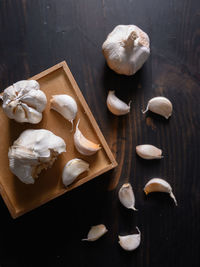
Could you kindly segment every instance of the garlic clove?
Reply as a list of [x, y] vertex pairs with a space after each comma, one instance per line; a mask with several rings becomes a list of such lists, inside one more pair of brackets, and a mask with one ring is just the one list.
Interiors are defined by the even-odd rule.
[[106, 229], [105, 225], [102, 224], [98, 224], [100, 225], [92, 226], [88, 234], [86, 239], [82, 239], [82, 241], [95, 241], [104, 235], [104, 234], [108, 232], [107, 227]]
[[50, 101], [51, 103], [51, 108], [59, 113], [72, 124], [72, 130], [73, 128], [73, 122], [77, 114], [77, 104], [75, 100], [70, 96], [66, 94], [62, 94], [64, 95], [54, 95]]
[[138, 210], [135, 208], [135, 198], [132, 187], [130, 183], [126, 183], [124, 184], [123, 184], [118, 193], [118, 195], [119, 199], [123, 206], [129, 209], [132, 209], [136, 211]]
[[9, 161], [9, 165], [11, 172], [19, 178], [23, 183], [28, 184], [33, 184], [41, 171], [48, 168], [52, 166], [58, 155], [66, 151], [66, 145], [63, 139], [49, 131], [44, 129], [34, 130], [25, 130], [13, 144], [9, 149], [8, 155]]
[[170, 197], [174, 200], [176, 207], [177, 205], [177, 201], [172, 191], [172, 188], [170, 184], [164, 180], [160, 178], [153, 178], [145, 185], [144, 190], [145, 194], [147, 195], [152, 192], [162, 192], [169, 193]]
[[167, 119], [172, 115], [172, 112], [173, 108], [172, 104], [169, 99], [168, 99], [165, 97], [155, 97], [148, 101], [147, 107], [145, 111], [142, 111], [144, 115], [148, 110], [164, 117]]
[[107, 106], [109, 110], [109, 111], [115, 115], [124, 115], [130, 112], [130, 102], [128, 105], [115, 96], [115, 91], [109, 91], [107, 99]]
[[89, 164], [81, 159], [75, 158], [69, 161], [68, 161], [63, 170], [62, 177], [63, 184], [67, 187], [69, 185], [82, 173], [89, 170]]
[[153, 159], [159, 159], [163, 158], [162, 154], [162, 150], [152, 145], [144, 144], [145, 145], [140, 145], [136, 146], [136, 151], [137, 155], [144, 159], [150, 160]]
[[5, 113], [9, 118], [21, 123], [26, 122], [35, 124], [40, 122], [42, 119], [42, 113], [46, 106], [47, 102], [46, 96], [43, 91], [40, 90], [40, 86], [38, 82], [34, 80], [23, 80], [17, 82], [5, 89], [2, 95], [3, 104], [2, 107]]
[[76, 131], [74, 135], [74, 144], [78, 152], [82, 154], [83, 155], [89, 156], [95, 154], [98, 150], [102, 149], [101, 148], [99, 144], [96, 144], [87, 139], [81, 132], [78, 127], [80, 122], [80, 118], [76, 126]]
[[123, 236], [118, 236], [119, 238], [119, 243], [122, 248], [127, 251], [132, 251], [136, 249], [138, 247], [139, 247], [141, 240], [141, 233], [138, 227], [136, 227], [136, 228], [138, 232], [138, 234], [134, 234]]

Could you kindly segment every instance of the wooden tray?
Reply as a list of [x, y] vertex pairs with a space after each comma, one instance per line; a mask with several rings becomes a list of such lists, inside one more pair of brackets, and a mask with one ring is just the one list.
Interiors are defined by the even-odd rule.
[[[38, 81], [41, 88], [46, 94], [48, 101], [47, 107], [43, 113], [43, 120], [37, 125], [27, 124], [19, 124], [13, 120], [9, 120], [0, 107], [1, 140], [0, 153], [0, 160], [1, 164], [0, 173], [0, 192], [13, 218], [15, 218], [53, 199], [77, 187], [117, 166], [117, 163], [104, 138], [86, 102], [65, 61], [56, 65], [31, 78]], [[18, 137], [22, 131], [29, 128], [36, 129], [44, 128], [51, 131], [65, 140], [67, 147], [67, 152], [60, 155], [52, 167], [46, 171], [42, 171], [38, 178], [33, 185], [27, 185], [23, 183], [9, 171], [8, 156], [8, 149]], [[78, 153], [74, 147], [73, 138], [74, 131], [70, 132], [71, 128], [71, 124], [67, 121], [58, 113], [50, 109], [50, 99], [53, 94], [70, 94], [76, 100], [78, 107], [78, 112], [74, 124], [75, 126], [79, 118], [80, 120], [79, 128], [86, 137], [92, 141], [101, 144], [102, 149], [92, 156], [84, 156]], [[81, 175], [77, 180], [66, 189], [62, 183], [61, 177], [63, 168], [67, 161], [76, 157], [86, 160], [90, 165], [90, 171]]]

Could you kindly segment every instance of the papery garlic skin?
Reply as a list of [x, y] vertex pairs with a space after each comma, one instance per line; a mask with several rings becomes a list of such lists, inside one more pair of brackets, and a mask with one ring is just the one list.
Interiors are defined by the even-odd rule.
[[69, 185], [82, 173], [89, 170], [89, 164], [85, 161], [84, 161], [81, 159], [75, 158], [69, 161], [68, 161], [63, 170], [62, 177], [63, 184], [67, 187]]
[[152, 145], [146, 144], [142, 145], [140, 145], [136, 146], [136, 151], [137, 155], [144, 159], [150, 160], [155, 159], [159, 159], [163, 158], [162, 154], [162, 150]]
[[80, 120], [79, 120], [76, 126], [76, 130], [74, 136], [74, 144], [77, 150], [77, 151], [83, 155], [89, 156], [94, 154], [101, 149], [100, 145], [98, 144], [96, 144], [87, 139], [81, 132], [78, 127], [80, 122]]
[[10, 148], [8, 154], [9, 161], [9, 165], [11, 172], [17, 176], [23, 183], [28, 184], [34, 184], [35, 180], [40, 172], [44, 169], [46, 169], [52, 166], [58, 155], [66, 151], [66, 145], [63, 139], [49, 131], [44, 129], [35, 130], [29, 129], [30, 130], [25, 130], [13, 144]]
[[77, 104], [75, 100], [70, 96], [66, 94], [61, 94], [63, 95], [53, 95], [51, 101], [50, 99], [51, 104], [51, 108], [59, 113], [66, 119], [70, 122], [71, 122], [73, 128], [73, 121], [75, 118], [77, 114]]
[[141, 233], [138, 227], [135, 228], [138, 230], [138, 234], [135, 234], [123, 236], [118, 236], [119, 238], [119, 243], [122, 248], [127, 251], [132, 251], [139, 247], [139, 246], [141, 242]]
[[132, 187], [130, 183], [127, 183], [123, 184], [118, 193], [118, 195], [119, 199], [123, 206], [129, 209], [136, 210], [134, 211], [138, 210], [135, 208], [135, 198]]
[[82, 239], [82, 241], [95, 241], [101, 237], [106, 233], [108, 232], [108, 231], [105, 225], [101, 224], [94, 226], [92, 226], [88, 234], [86, 239]]
[[120, 99], [116, 97], [115, 92], [116, 91], [109, 91], [107, 98], [107, 106], [110, 112], [114, 114], [115, 115], [119, 116], [120, 115], [124, 115], [130, 112], [130, 102], [128, 105], [124, 102], [120, 100]]
[[145, 185], [144, 190], [145, 194], [147, 195], [152, 192], [160, 192], [169, 193], [170, 197], [174, 200], [176, 207], [177, 205], [177, 201], [172, 191], [172, 188], [170, 184], [164, 180], [160, 178], [153, 178]]
[[150, 54], [149, 42], [149, 38], [147, 34], [138, 27], [134, 25], [117, 25], [114, 29], [107, 37], [105, 41], [102, 46], [102, 50], [105, 58], [109, 67], [117, 73], [127, 75], [132, 75], [138, 71], [143, 65], [148, 58]]
[[4, 90], [2, 99], [3, 103], [2, 107], [5, 113], [9, 118], [21, 123], [26, 122], [30, 123], [35, 124], [39, 123], [42, 119], [42, 113], [46, 107], [47, 101], [46, 95], [40, 90], [40, 86], [38, 82], [34, 80], [23, 80], [15, 83]]
[[143, 111], [143, 114], [147, 112], [148, 110], [164, 117], [167, 119], [172, 115], [173, 107], [171, 101], [165, 97], [155, 97], [148, 101], [147, 107], [145, 111]]

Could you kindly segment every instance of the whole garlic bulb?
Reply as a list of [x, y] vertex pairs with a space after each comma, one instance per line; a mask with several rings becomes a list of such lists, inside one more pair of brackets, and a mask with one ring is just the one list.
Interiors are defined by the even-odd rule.
[[148, 35], [138, 27], [134, 25], [117, 25], [114, 29], [107, 37], [106, 41], [103, 43], [102, 47], [103, 53], [106, 59], [108, 66], [117, 73], [127, 75], [132, 75], [138, 71], [143, 65], [148, 58], [150, 54], [149, 42], [150, 43]]
[[4, 90], [2, 99], [3, 103], [2, 107], [7, 116], [11, 119], [13, 119], [20, 123], [27, 122], [34, 124], [39, 123], [42, 119], [42, 113], [46, 106], [47, 100], [46, 96], [43, 91], [40, 90], [40, 86], [38, 82], [34, 80], [23, 80], [15, 83]]
[[58, 155], [66, 151], [66, 145], [64, 141], [61, 137], [57, 136], [50, 131], [43, 129], [36, 130], [28, 129], [21, 133], [19, 137], [13, 144], [10, 148], [8, 154], [9, 161], [9, 165], [11, 172], [17, 176], [21, 181], [27, 184], [33, 184], [38, 175], [42, 170], [52, 166]]

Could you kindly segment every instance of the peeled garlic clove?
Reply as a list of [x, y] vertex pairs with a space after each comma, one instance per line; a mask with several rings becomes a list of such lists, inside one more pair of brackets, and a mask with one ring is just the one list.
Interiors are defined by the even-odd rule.
[[136, 146], [136, 151], [137, 155], [144, 159], [150, 160], [153, 159], [159, 159], [163, 158], [162, 154], [162, 150], [152, 145], [144, 144], [146, 145], [140, 145]]
[[143, 111], [143, 114], [147, 112], [149, 110], [166, 118], [167, 120], [172, 114], [173, 107], [171, 102], [167, 98], [163, 97], [155, 97], [148, 101], [147, 107], [145, 111]]
[[43, 91], [40, 90], [40, 87], [38, 82], [34, 80], [23, 80], [17, 82], [5, 89], [2, 95], [3, 104], [2, 107], [6, 115], [10, 118], [22, 123], [27, 122], [35, 124], [40, 122], [42, 119], [42, 113], [46, 107], [47, 101], [46, 97]]
[[59, 113], [66, 119], [70, 122], [71, 122], [73, 128], [73, 120], [75, 119], [77, 112], [77, 106], [76, 102], [71, 96], [64, 94], [62, 95], [54, 95], [50, 101], [51, 103], [51, 108]]
[[107, 227], [106, 229], [105, 225], [101, 224], [94, 226], [92, 226], [88, 234], [86, 239], [82, 239], [82, 241], [95, 241], [105, 234], [107, 231], [108, 233]]
[[147, 195], [152, 192], [162, 192], [169, 193], [170, 197], [174, 200], [176, 206], [177, 206], [177, 202], [175, 197], [172, 191], [172, 189], [169, 183], [164, 180], [160, 178], [154, 178], [152, 179], [145, 185], [144, 190], [145, 194]]
[[66, 145], [63, 139], [49, 131], [44, 129], [34, 130], [25, 130], [13, 144], [10, 148], [8, 154], [9, 161], [9, 165], [11, 172], [17, 176], [23, 183], [29, 184], [33, 184], [41, 171], [48, 168], [52, 166], [58, 155], [66, 151]]
[[131, 251], [135, 250], [140, 244], [141, 240], [141, 233], [138, 227], [136, 227], [136, 228], [138, 232], [138, 234], [135, 234], [123, 236], [118, 236], [119, 238], [119, 243], [120, 245], [124, 250]]
[[110, 112], [114, 114], [115, 115], [122, 115], [126, 114], [130, 112], [130, 102], [128, 105], [115, 96], [115, 91], [109, 91], [107, 99], [107, 106]]
[[69, 185], [82, 173], [89, 170], [89, 164], [81, 159], [75, 158], [69, 161], [68, 161], [63, 170], [62, 177], [63, 184], [67, 187]]
[[79, 125], [80, 120], [79, 120], [76, 126], [76, 131], [74, 135], [74, 144], [79, 153], [80, 153], [84, 155], [89, 156], [94, 154], [99, 150], [101, 149], [100, 145], [92, 142], [85, 138], [81, 132], [78, 127]]
[[129, 209], [132, 209], [136, 211], [137, 209], [135, 207], [135, 198], [132, 187], [130, 183], [127, 183], [123, 184], [118, 193], [119, 199], [123, 206], [124, 206]]

